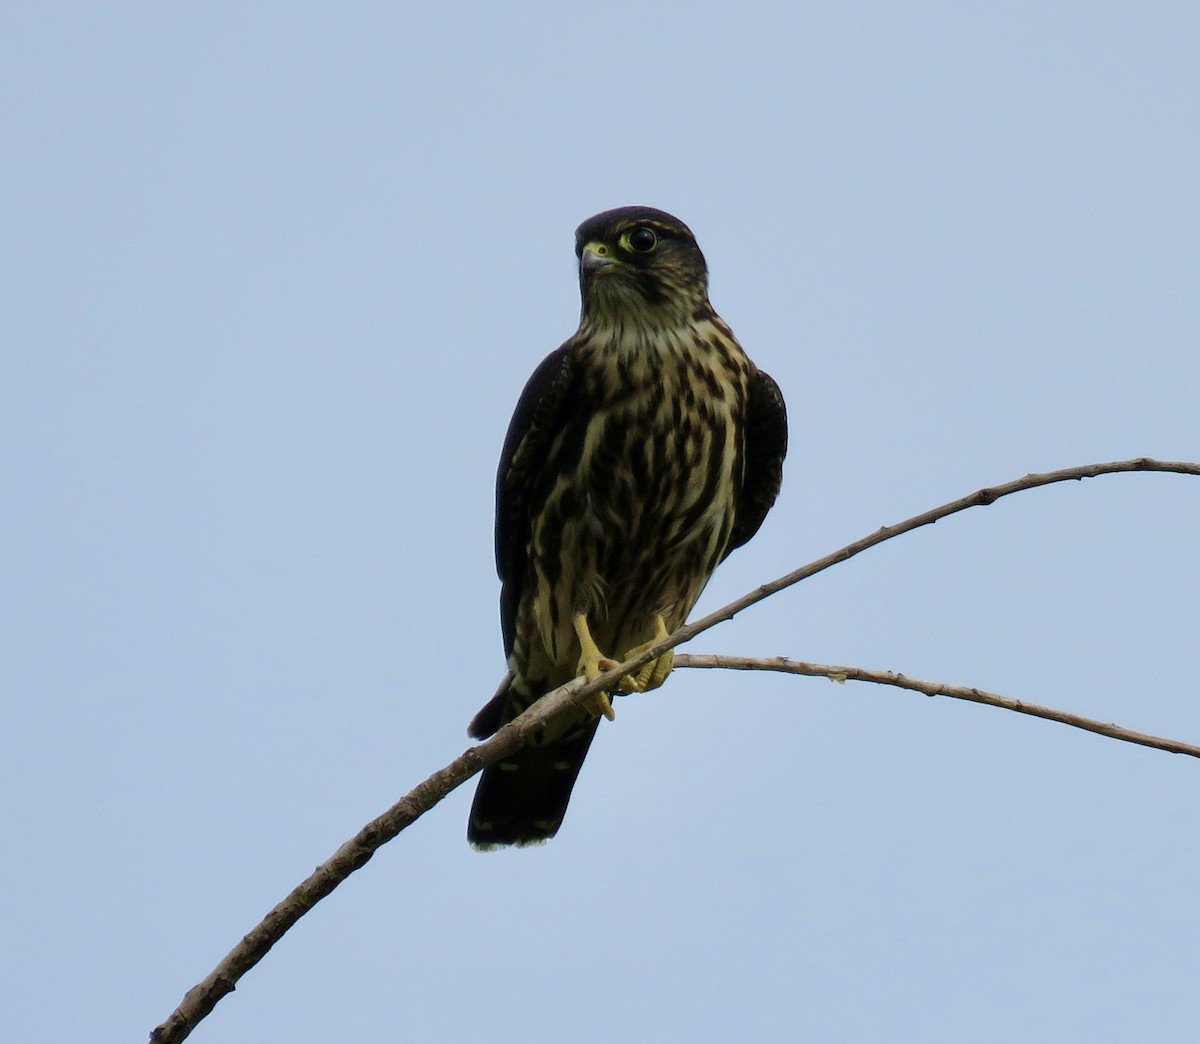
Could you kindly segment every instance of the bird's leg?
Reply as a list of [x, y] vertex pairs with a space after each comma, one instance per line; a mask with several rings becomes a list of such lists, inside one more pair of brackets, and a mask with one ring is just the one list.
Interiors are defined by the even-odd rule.
[[[581, 652], [577, 667], [577, 673], [590, 681], [607, 671], [618, 666], [618, 662], [602, 654], [591, 636], [586, 614], [577, 612], [573, 618], [573, 625], [580, 644]], [[595, 714], [603, 714], [608, 720], [615, 720], [615, 715], [609, 695], [601, 691], [585, 702], [585, 706]]]
[[[644, 692], [658, 687], [663, 684], [673, 668], [674, 650], [670, 649], [657, 658], [650, 661], [638, 670], [635, 674], [622, 679], [622, 687], [627, 691]], [[635, 647], [626, 653], [624, 659], [628, 659], [668, 637], [670, 633], [661, 614], [654, 614], [655, 629], [654, 638]]]

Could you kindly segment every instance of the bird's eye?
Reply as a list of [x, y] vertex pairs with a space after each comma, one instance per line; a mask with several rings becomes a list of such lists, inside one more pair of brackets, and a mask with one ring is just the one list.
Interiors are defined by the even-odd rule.
[[658, 242], [658, 238], [655, 232], [647, 227], [638, 227], [626, 235], [628, 248], [637, 253], [648, 253], [654, 250]]

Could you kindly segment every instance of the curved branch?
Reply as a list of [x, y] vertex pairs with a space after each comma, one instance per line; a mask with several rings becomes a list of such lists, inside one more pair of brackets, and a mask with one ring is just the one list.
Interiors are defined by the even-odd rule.
[[233, 991], [240, 977], [256, 964], [299, 918], [371, 858], [375, 851], [481, 769], [521, 748], [529, 734], [572, 704], [577, 705], [596, 693], [615, 689], [619, 680], [660, 655], [773, 594], [887, 540], [971, 507], [988, 505], [1013, 493], [1054, 483], [1125, 472], [1163, 472], [1200, 476], [1200, 464], [1138, 458], [1034, 474], [997, 486], [989, 487], [878, 531], [764, 585], [648, 647], [614, 669], [585, 684], [579, 679], [552, 691], [486, 741], [470, 749], [446, 767], [434, 773], [382, 815], [368, 824], [266, 915], [262, 921], [229, 952], [208, 977], [190, 990], [170, 1017], [150, 1034], [151, 1044], [174, 1044], [185, 1039], [222, 997]]
[[824, 677], [840, 683], [850, 680], [894, 686], [932, 696], [943, 696], [992, 706], [1053, 721], [1122, 741], [1184, 755], [1200, 758], [1200, 745], [1138, 732], [1115, 724], [977, 689], [911, 678], [899, 673], [838, 665], [827, 665], [791, 660], [785, 657], [758, 658], [717, 655], [678, 654], [674, 666], [686, 668], [772, 671], [812, 677]]
[[1159, 460], [1145, 457], [1075, 467], [1044, 473], [1033, 473], [1007, 483], [982, 489], [891, 526], [884, 526], [875, 532], [760, 587], [695, 622], [687, 624], [603, 677], [605, 682], [614, 682], [620, 675], [636, 669], [670, 649], [689, 640], [719, 623], [733, 618], [736, 614], [769, 596], [825, 570], [885, 541], [928, 525], [972, 507], [991, 505], [1001, 498], [1026, 490], [1065, 481], [1077, 481], [1102, 475], [1132, 472], [1160, 472], [1200, 476], [1200, 463]]
[[578, 679], [546, 695], [487, 740], [470, 748], [449, 764], [428, 777], [384, 813], [367, 824], [270, 911], [255, 928], [240, 941], [205, 979], [189, 990], [176, 1010], [150, 1034], [151, 1044], [172, 1044], [184, 1040], [220, 999], [235, 989], [237, 981], [266, 955], [270, 948], [306, 913], [354, 872], [367, 863], [377, 850], [467, 780], [492, 763], [512, 755], [544, 723], [568, 709], [582, 685]]

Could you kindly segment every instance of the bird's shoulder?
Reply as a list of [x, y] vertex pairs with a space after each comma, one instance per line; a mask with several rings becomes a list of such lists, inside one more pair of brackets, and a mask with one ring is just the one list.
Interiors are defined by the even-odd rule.
[[754, 367], [748, 381], [744, 432], [745, 438], [743, 481], [736, 512], [734, 527], [726, 554], [748, 542], [757, 532], [777, 497], [782, 483], [782, 466], [787, 453], [788, 435], [786, 404], [778, 385], [770, 375]]
[[544, 358], [528, 379], [512, 416], [502, 448], [496, 479], [496, 561], [501, 580], [510, 580], [519, 575], [531, 507], [549, 446], [576, 394], [577, 365], [571, 340]]
[[572, 340], [568, 341], [545, 357], [527, 380], [511, 419], [502, 450], [497, 483], [503, 484], [508, 480], [508, 473], [521, 457], [527, 457], [535, 445], [548, 435], [570, 396], [577, 366]]

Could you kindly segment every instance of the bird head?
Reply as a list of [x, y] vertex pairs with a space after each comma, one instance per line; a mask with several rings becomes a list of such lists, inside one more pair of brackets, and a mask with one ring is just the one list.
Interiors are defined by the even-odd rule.
[[707, 307], [707, 265], [690, 229], [681, 220], [654, 208], [635, 206], [606, 211], [586, 220], [575, 232], [584, 319], [622, 318], [632, 312], [649, 321], [669, 321], [690, 316]]

